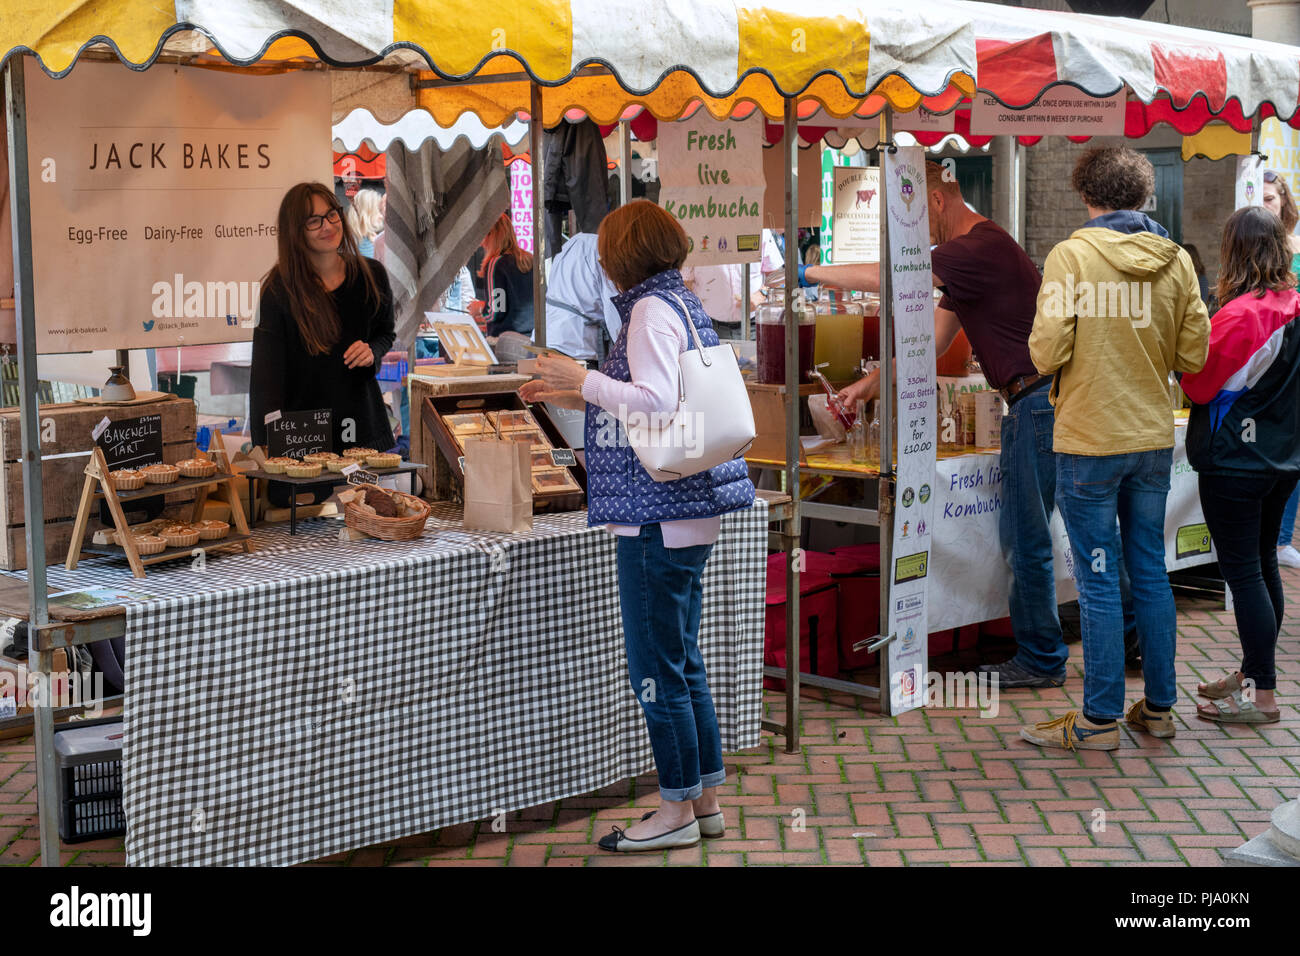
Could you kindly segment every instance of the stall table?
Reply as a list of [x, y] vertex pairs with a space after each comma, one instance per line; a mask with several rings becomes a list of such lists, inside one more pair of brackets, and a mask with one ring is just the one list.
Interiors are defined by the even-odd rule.
[[[935, 498], [933, 529], [908, 529], [913, 533], [932, 535], [929, 614], [928, 625], [932, 633], [1007, 616], [1011, 571], [1001, 552], [998, 523], [1001, 500], [1000, 450], [976, 449], [963, 453], [939, 451], [934, 484], [929, 491]], [[1176, 413], [1170, 493], [1167, 500], [1165, 534], [1167, 571], [1180, 570], [1217, 561], [1200, 506], [1196, 475], [1187, 461], [1185, 444], [1187, 411]], [[840, 443], [821, 453], [808, 454], [800, 473], [875, 482], [879, 475], [878, 466], [851, 463], [846, 445]], [[1072, 559], [1062, 518], [1056, 511], [1051, 518], [1057, 598], [1062, 603], [1078, 597], [1071, 573]], [[876, 510], [869, 506], [832, 505], [809, 500], [800, 503], [800, 517], [868, 525], [878, 524]], [[748, 458], [750, 466], [765, 470], [784, 469], [784, 461]], [[873, 505], [877, 498], [873, 487], [866, 488], [865, 500]]]
[[[339, 540], [340, 521], [309, 520], [294, 538], [281, 526], [255, 529], [255, 553], [211, 558], [200, 572], [187, 561], [157, 567], [145, 582], [133, 579], [123, 564], [90, 558], [73, 571], [49, 567], [52, 591], [108, 585], [138, 591], [142, 599], [43, 633], [47, 645], [81, 641], [76, 628], [127, 638], [123, 779], [127, 862], [132, 865], [280, 865], [305, 861], [590, 792], [653, 769], [642, 713], [628, 683], [621, 631], [613, 535], [586, 526], [586, 512], [537, 515], [531, 533], [511, 535], [464, 531], [457, 507], [436, 504], [424, 538], [408, 543]], [[700, 636], [726, 752], [759, 744], [768, 505], [761, 497], [751, 509], [728, 516], [706, 571]], [[24, 617], [21, 606], [0, 611]]]

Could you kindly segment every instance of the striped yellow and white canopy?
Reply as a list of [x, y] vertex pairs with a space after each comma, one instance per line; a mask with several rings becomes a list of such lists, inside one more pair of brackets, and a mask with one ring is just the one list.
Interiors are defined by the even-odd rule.
[[[1128, 135], [1140, 135], [1160, 121], [1188, 134], [1215, 120], [1242, 131], [1261, 115], [1300, 123], [1300, 48], [1155, 23], [951, 0], [518, 0], [99, 0], [0, 0], [0, 56], [33, 52], [47, 72], [60, 76], [88, 51], [143, 69], [160, 58], [216, 68], [266, 71], [325, 66], [347, 68], [336, 72], [336, 118], [362, 104], [387, 123], [419, 105], [446, 128], [471, 111], [486, 125], [498, 126], [529, 110], [533, 82], [542, 85], [542, 117], [548, 125], [577, 110], [603, 124], [644, 111], [669, 120], [703, 107], [718, 117], [741, 117], [756, 110], [773, 119], [782, 115], [788, 97], [797, 97], [800, 116], [870, 117], [882, 108], [951, 110], [979, 89], [1014, 107], [1028, 106], [1054, 85], [1068, 85], [1100, 97], [1129, 89]], [[416, 93], [404, 74], [417, 74]]]
[[841, 116], [858, 111], [870, 93], [899, 109], [912, 109], [925, 98], [947, 109], [974, 90], [975, 43], [971, 17], [951, 2], [754, 2], [723, 0], [529, 0], [525, 3], [476, 0], [176, 0], [103, 0], [93, 3], [43, 3], [38, 0], [0, 0], [0, 52], [31, 51], [50, 75], [65, 74], [87, 50], [113, 54], [136, 69], [177, 56], [205, 65], [281, 70], [314, 59], [333, 66], [418, 71], [430, 80], [459, 80], [454, 86], [423, 92], [418, 100], [445, 126], [469, 110], [493, 126], [528, 108], [530, 79], [545, 86], [544, 107], [548, 121], [575, 107], [606, 123], [632, 108], [649, 107], [656, 116], [673, 119], [698, 100], [719, 116], [755, 108], [779, 117], [787, 96], [799, 94]]

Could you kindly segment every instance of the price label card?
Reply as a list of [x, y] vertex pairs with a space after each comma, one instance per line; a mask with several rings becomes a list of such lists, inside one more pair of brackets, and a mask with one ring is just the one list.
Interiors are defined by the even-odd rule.
[[317, 409], [283, 413], [278, 411], [269, 414], [277, 417], [267, 423], [267, 443], [268, 457], [284, 457], [301, 458], [308, 453], [331, 452], [333, 442], [332, 409]]
[[344, 467], [341, 472], [344, 476], [350, 476], [354, 473], [360, 470], [360, 463], [354, 462]]
[[553, 448], [550, 452], [553, 464], [557, 466], [573, 466], [577, 464], [576, 455], [572, 449], [565, 449]]
[[264, 424], [268, 425], [278, 420], [283, 416], [280, 410], [275, 410], [267, 413], [264, 417]]
[[349, 484], [361, 485], [362, 484], [377, 484], [380, 479], [380, 475], [363, 470], [358, 468], [347, 475], [347, 480]]
[[96, 430], [98, 434], [95, 440], [103, 451], [107, 465], [111, 470], [136, 468], [149, 464], [163, 462], [162, 419], [161, 414], [118, 420], [113, 422], [101, 421]]
[[92, 431], [92, 440], [97, 442], [103, 433], [109, 426], [111, 422], [109, 418], [105, 415]]

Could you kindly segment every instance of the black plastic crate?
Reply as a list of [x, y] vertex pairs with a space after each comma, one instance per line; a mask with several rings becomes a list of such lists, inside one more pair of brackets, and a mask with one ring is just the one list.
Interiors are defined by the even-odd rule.
[[122, 744], [123, 722], [118, 716], [91, 721], [74, 722], [56, 731], [55, 746], [59, 769], [60, 835], [63, 842], [72, 844], [125, 834], [125, 819], [121, 801]]

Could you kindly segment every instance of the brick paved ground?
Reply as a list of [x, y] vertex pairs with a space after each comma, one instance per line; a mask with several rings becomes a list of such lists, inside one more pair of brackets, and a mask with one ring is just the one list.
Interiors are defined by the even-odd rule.
[[[1071, 646], [1071, 679], [1062, 690], [1008, 692], [995, 718], [981, 718], [977, 710], [932, 709], [891, 720], [854, 707], [849, 699], [822, 700], [804, 695], [802, 753], [788, 755], [770, 734], [756, 750], [729, 756], [723, 798], [728, 830], [726, 838], [663, 854], [614, 856], [597, 850], [593, 842], [613, 824], [626, 825], [655, 803], [654, 777], [639, 778], [598, 792], [512, 814], [499, 834], [488, 820], [339, 855], [310, 865], [601, 866], [815, 864], [888, 865], [1219, 865], [1225, 852], [1267, 829], [1270, 810], [1300, 790], [1300, 623], [1291, 615], [1279, 645], [1283, 723], [1260, 728], [1221, 728], [1196, 718], [1193, 696], [1197, 680], [1217, 678], [1235, 666], [1240, 654], [1231, 615], [1207, 600], [1179, 597], [1177, 738], [1169, 743], [1126, 732], [1120, 752], [1072, 754], [1035, 748], [1017, 738], [1020, 724], [1058, 714], [1081, 701], [1081, 647]], [[0, 864], [27, 865], [38, 857], [31, 738], [0, 744]], [[80, 865], [122, 865], [120, 839], [64, 848], [63, 861]], [[1300, 607], [1300, 572], [1286, 571], [1291, 606]], [[936, 668], [971, 669], [970, 657], [935, 661]], [[779, 720], [784, 711], [783, 695], [768, 693], [768, 709]], [[1129, 677], [1129, 702], [1141, 694], [1140, 677]]]

